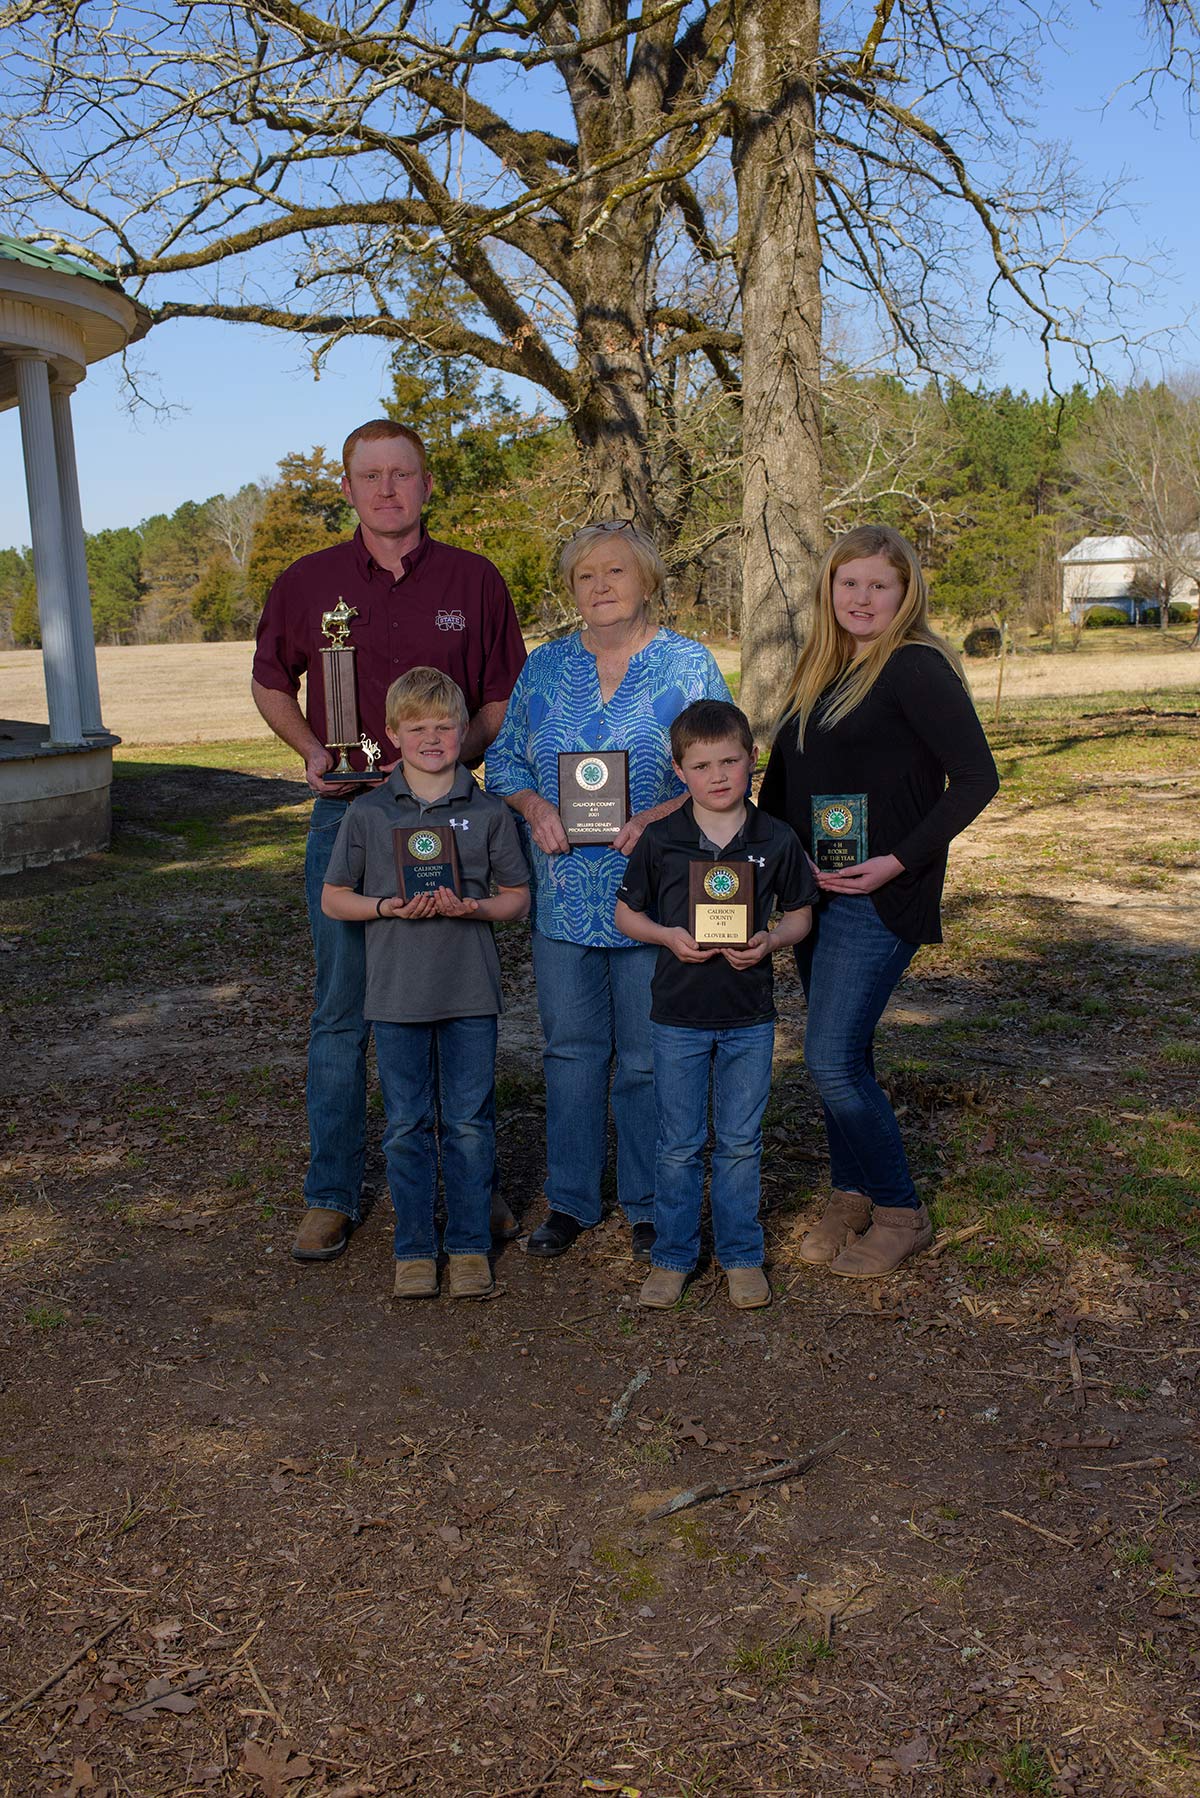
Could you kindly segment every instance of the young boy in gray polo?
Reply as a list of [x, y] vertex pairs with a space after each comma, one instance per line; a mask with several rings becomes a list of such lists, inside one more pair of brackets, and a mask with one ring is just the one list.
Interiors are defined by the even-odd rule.
[[[366, 925], [366, 1019], [372, 1023], [387, 1122], [384, 1148], [395, 1218], [395, 1297], [433, 1297], [438, 1292], [435, 1214], [439, 1137], [447, 1219], [444, 1241], [451, 1297], [484, 1297], [494, 1288], [489, 1260], [491, 1192], [495, 1160], [494, 1084], [498, 1015], [502, 1007], [500, 969], [491, 924], [525, 917], [529, 909], [528, 871], [511, 811], [502, 799], [482, 791], [458, 757], [468, 715], [459, 686], [440, 670], [419, 666], [392, 683], [386, 699], [387, 736], [401, 757], [384, 785], [354, 801], [340, 827], [321, 896], [326, 915]], [[445, 883], [405, 901], [398, 886], [397, 842], [416, 858], [450, 836], [457, 851], [460, 892]]]

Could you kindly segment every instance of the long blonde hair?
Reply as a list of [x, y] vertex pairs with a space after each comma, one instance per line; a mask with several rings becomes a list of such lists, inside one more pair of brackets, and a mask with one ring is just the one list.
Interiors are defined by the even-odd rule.
[[[816, 702], [831, 687], [837, 688], [819, 720], [824, 728], [831, 727], [849, 714], [866, 698], [895, 650], [914, 642], [933, 648], [946, 659], [966, 688], [967, 684], [961, 662], [949, 644], [929, 627], [927, 586], [914, 549], [900, 533], [885, 525], [862, 525], [838, 538], [825, 558], [815, 586], [812, 627], [802, 648], [779, 715], [776, 732], [794, 717], [801, 748]], [[851, 560], [883, 554], [906, 586], [896, 617], [856, 661], [854, 640], [838, 623], [833, 604], [833, 578], [840, 567]]]

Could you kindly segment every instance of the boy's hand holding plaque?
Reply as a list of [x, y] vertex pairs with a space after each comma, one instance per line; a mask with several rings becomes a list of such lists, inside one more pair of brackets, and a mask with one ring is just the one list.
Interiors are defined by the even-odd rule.
[[568, 841], [573, 846], [609, 846], [630, 817], [628, 754], [625, 750], [595, 750], [584, 752], [560, 753], [558, 757], [559, 793], [559, 811]]
[[702, 947], [746, 947], [754, 930], [754, 866], [748, 860], [729, 860], [710, 863], [693, 861], [689, 869], [689, 929], [696, 943]]
[[835, 872], [857, 865], [869, 858], [866, 794], [814, 795], [812, 801], [812, 858], [819, 872]]
[[422, 824], [392, 831], [399, 896], [406, 902], [444, 886], [461, 897], [460, 869], [454, 831], [450, 826]]

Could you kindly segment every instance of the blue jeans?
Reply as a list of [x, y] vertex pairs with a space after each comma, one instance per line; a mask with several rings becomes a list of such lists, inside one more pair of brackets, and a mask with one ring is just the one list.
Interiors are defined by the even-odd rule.
[[535, 930], [531, 939], [539, 1013], [545, 1038], [544, 1064], [547, 1116], [547, 1198], [550, 1208], [567, 1214], [584, 1227], [594, 1227], [601, 1219], [601, 1182], [605, 1165], [610, 1066], [613, 1062], [611, 1102], [617, 1137], [617, 1198], [630, 1224], [653, 1220], [655, 1117], [650, 1030], [650, 983], [658, 952], [652, 945], [618, 949], [587, 947], [549, 938]]
[[366, 1052], [371, 1028], [362, 1017], [365, 995], [365, 925], [332, 920], [321, 913], [320, 896], [335, 839], [350, 802], [317, 797], [314, 803], [306, 846], [305, 871], [306, 897], [315, 958], [314, 1010], [311, 1017], [306, 1092], [310, 1142], [310, 1160], [304, 1183], [305, 1205], [331, 1209], [359, 1222], [366, 1133]]
[[439, 1138], [447, 1219], [443, 1246], [448, 1255], [487, 1254], [491, 1246], [490, 1213], [495, 1151], [495, 1077], [497, 1017], [469, 1016], [422, 1024], [375, 1023], [376, 1054], [387, 1122], [383, 1145], [395, 1217], [394, 1252], [397, 1260], [436, 1259], [437, 1245], [434, 1218], [437, 1191]]
[[862, 1193], [878, 1204], [915, 1208], [918, 1204], [897, 1122], [889, 1101], [874, 1077], [873, 1034], [896, 985], [918, 947], [899, 938], [880, 920], [871, 897], [834, 894], [814, 912], [813, 930], [796, 949], [796, 960], [809, 1008], [804, 1047], [807, 1066], [823, 1103], [834, 1188]]
[[716, 1257], [724, 1269], [762, 1266], [765, 1239], [758, 1219], [762, 1145], [761, 1123], [771, 1087], [774, 1022], [717, 1030], [651, 1025], [658, 1123], [653, 1264], [680, 1272], [691, 1272], [699, 1258], [705, 1146], [708, 1135], [710, 1070], [714, 1139], [710, 1200]]

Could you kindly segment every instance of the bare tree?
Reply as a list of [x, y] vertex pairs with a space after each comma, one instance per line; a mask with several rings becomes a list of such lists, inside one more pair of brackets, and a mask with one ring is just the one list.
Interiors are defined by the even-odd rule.
[[[193, 316], [245, 321], [303, 335], [318, 359], [349, 334], [418, 344], [536, 382], [569, 418], [596, 512], [639, 516], [670, 538], [681, 529], [689, 472], [677, 456], [662, 511], [656, 505], [652, 412], [681, 357], [703, 357], [719, 383], [741, 385], [745, 461], [742, 530], [745, 694], [758, 724], [768, 718], [795, 649], [814, 563], [823, 546], [819, 375], [823, 289], [868, 310], [908, 367], [978, 365], [989, 322], [1021, 319], [1051, 350], [1118, 336], [1121, 269], [1091, 234], [1098, 214], [1061, 151], [1031, 143], [1018, 106], [1058, 12], [970, 0], [879, 0], [860, 38], [848, 10], [823, 29], [817, 0], [540, 0], [483, 0], [463, 11], [367, 1], [193, 0], [146, 11], [127, 0], [12, 0], [3, 14], [7, 101], [0, 116], [0, 173], [11, 223], [138, 286], [159, 324]], [[698, 262], [733, 269], [737, 303], [697, 309], [656, 287], [656, 247], [670, 218]], [[737, 229], [723, 237], [704, 199], [702, 168], [728, 156], [737, 190]], [[439, 271], [450, 297], [437, 308]]]
[[[1200, 376], [1182, 373], [1166, 383], [1142, 384], [1102, 394], [1092, 412], [1089, 429], [1074, 445], [1072, 461], [1079, 502], [1099, 528], [1132, 534], [1143, 547], [1149, 591], [1158, 603], [1161, 629], [1168, 628], [1170, 600], [1179, 589], [1195, 585], [1200, 591]], [[1200, 646], [1200, 611], [1198, 607], [1198, 629], [1190, 647]]]
[[248, 566], [256, 528], [265, 511], [266, 497], [263, 485], [249, 482], [232, 495], [219, 494], [209, 501], [206, 510], [207, 522], [212, 538], [225, 552], [231, 564], [244, 574]]

